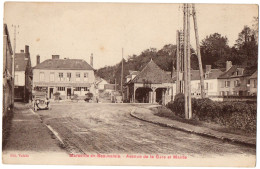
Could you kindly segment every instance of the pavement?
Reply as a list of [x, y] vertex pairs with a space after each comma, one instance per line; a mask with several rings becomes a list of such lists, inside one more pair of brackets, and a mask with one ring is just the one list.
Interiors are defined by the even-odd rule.
[[10, 134], [7, 140], [5, 147], [3, 147], [3, 152], [47, 152], [45, 151], [52, 152], [56, 152], [66, 154], [65, 150], [62, 149], [60, 143], [48, 128], [45, 124], [43, 124], [38, 114], [37, 114], [29, 108], [28, 103], [27, 105], [23, 103], [15, 102], [14, 113], [13, 120], [12, 118], [11, 122]]
[[137, 108], [133, 110], [130, 114], [131, 116], [143, 121], [149, 122], [155, 124], [157, 124], [161, 126], [173, 128], [182, 131], [208, 137], [213, 138], [219, 139], [224, 141], [242, 144], [245, 145], [252, 147], [256, 147], [256, 137], [251, 137], [234, 134], [226, 133], [221, 132], [204, 127], [197, 126], [185, 123], [179, 121], [166, 118], [157, 116], [154, 114], [156, 113], [153, 108], [157, 107], [159, 106], [151, 106], [148, 108]]

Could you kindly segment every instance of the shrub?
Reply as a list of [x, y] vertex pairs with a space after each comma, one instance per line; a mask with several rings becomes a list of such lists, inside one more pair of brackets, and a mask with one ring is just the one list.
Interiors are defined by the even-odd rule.
[[[193, 118], [203, 121], [208, 121], [215, 122], [222, 125], [233, 128], [238, 129], [246, 130], [250, 132], [256, 132], [256, 119], [257, 107], [256, 103], [250, 104], [245, 103], [247, 102], [219, 102], [213, 101], [207, 98], [202, 99], [198, 99], [192, 98], [192, 106]], [[184, 98], [184, 94], [179, 94], [175, 96], [174, 101], [167, 104], [167, 107], [173, 111], [176, 115], [181, 117], [185, 117]]]

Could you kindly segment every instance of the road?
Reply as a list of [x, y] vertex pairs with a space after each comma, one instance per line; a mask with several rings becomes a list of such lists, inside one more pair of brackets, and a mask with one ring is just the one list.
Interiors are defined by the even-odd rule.
[[51, 106], [51, 110], [38, 111], [44, 123], [51, 126], [58, 134], [65, 144], [65, 148], [70, 152], [75, 153], [101, 153], [99, 154], [114, 153], [143, 154], [171, 154], [191, 156], [210, 157], [228, 155], [235, 155], [255, 156], [256, 150], [253, 148], [229, 143], [225, 143], [221, 141], [180, 131], [165, 127], [160, 126], [139, 120], [129, 115], [132, 110], [137, 107], [145, 107], [149, 105], [119, 104], [85, 103], [53, 103]]

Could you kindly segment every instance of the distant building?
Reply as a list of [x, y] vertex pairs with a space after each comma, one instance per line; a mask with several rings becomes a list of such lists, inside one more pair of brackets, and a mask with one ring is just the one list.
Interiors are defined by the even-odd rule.
[[[211, 65], [206, 65], [206, 70], [204, 70], [204, 82], [205, 96], [208, 97], [213, 96], [217, 96], [219, 95], [218, 86], [219, 85], [217, 77], [218, 78], [223, 72], [219, 69], [213, 69], [212, 70]], [[200, 78], [200, 74], [199, 70], [191, 70], [191, 96], [194, 97], [201, 97], [201, 91]]]
[[15, 99], [24, 101], [25, 102], [29, 102], [30, 99], [31, 101], [32, 93], [32, 77], [33, 79], [32, 71], [30, 55], [29, 50], [29, 46], [26, 45], [25, 47], [25, 51], [23, 50], [20, 51], [20, 53], [15, 53], [14, 67], [15, 73], [15, 83], [14, 81], [15, 86], [14, 93]]
[[250, 90], [249, 91], [250, 95], [255, 96], [257, 96], [257, 75], [258, 71], [257, 70], [249, 77], [250, 81]]
[[148, 103], [160, 103], [165, 104], [169, 102], [172, 98], [174, 90], [173, 87], [173, 80], [170, 73], [166, 72], [163, 70], [151, 59], [151, 61], [139, 72], [138, 72], [136, 76], [135, 74], [133, 79], [127, 81], [126, 85], [125, 83], [126, 89], [126, 99], [131, 102]]
[[14, 90], [14, 83], [13, 72], [14, 74], [13, 67], [13, 59], [12, 57], [13, 53], [10, 38], [8, 28], [6, 24], [4, 24], [3, 30], [4, 28], [3, 39], [3, 112], [2, 116], [5, 116], [8, 110], [9, 109], [11, 108], [14, 102], [13, 94]]
[[97, 80], [96, 78], [96, 85], [99, 91], [103, 91], [105, 89], [105, 85], [110, 83], [107, 82], [107, 81], [102, 78], [98, 78]]
[[58, 55], [52, 55], [52, 59], [48, 59], [42, 62], [37, 64], [33, 69], [33, 85], [34, 89], [45, 90], [47, 94], [50, 99], [54, 98], [54, 93], [59, 92], [61, 99], [71, 99], [72, 96], [76, 94], [79, 96], [83, 96], [90, 92], [96, 94], [94, 84], [95, 80], [93, 67], [91, 66], [85, 61], [81, 59], [60, 59]]
[[247, 70], [245, 70], [245, 68], [241, 66], [236, 65], [232, 65], [232, 62], [228, 61], [227, 60], [226, 66], [226, 70], [223, 74], [218, 77], [219, 83], [219, 95], [222, 96], [231, 96], [229, 95], [238, 96], [247, 96], [249, 95], [250, 87], [250, 83], [249, 78], [251, 74], [248, 74]]

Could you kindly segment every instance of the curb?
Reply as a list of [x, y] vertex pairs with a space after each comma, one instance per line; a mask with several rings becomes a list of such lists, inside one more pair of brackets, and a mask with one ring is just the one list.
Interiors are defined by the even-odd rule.
[[[195, 134], [206, 137], [221, 140], [224, 142], [228, 142], [233, 143], [240, 144], [251, 147], [255, 148], [256, 147], [256, 143], [247, 142], [238, 140], [238, 139], [231, 138], [225, 137], [220, 137], [211, 133], [196, 132], [196, 131], [190, 129], [179, 127], [173, 124], [170, 124], [159, 122], [158, 121], [149, 119], [149, 120], [143, 117], [140, 117], [136, 111], [138, 108], [136, 108], [132, 110], [130, 114], [131, 116], [140, 120], [151, 123], [159, 125], [163, 127], [168, 127], [181, 131], [193, 134]], [[151, 113], [150, 113], [151, 116], [156, 116]], [[148, 110], [151, 112], [152, 112], [152, 109], [151, 111], [149, 107]]]

